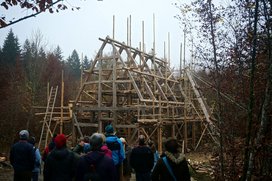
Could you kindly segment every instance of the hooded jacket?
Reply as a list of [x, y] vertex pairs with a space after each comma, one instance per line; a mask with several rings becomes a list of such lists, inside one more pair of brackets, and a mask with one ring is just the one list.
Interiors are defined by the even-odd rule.
[[122, 163], [125, 158], [125, 152], [123, 148], [123, 144], [119, 138], [115, 135], [106, 135], [106, 144], [108, 148], [112, 151], [112, 158], [114, 162], [114, 165], [117, 165]]
[[106, 154], [102, 151], [91, 151], [86, 155], [81, 157], [78, 164], [76, 172], [76, 181], [85, 181], [87, 176], [87, 175], [91, 174], [96, 175], [98, 181], [113, 181], [114, 179], [114, 173], [115, 169], [114, 164], [112, 159], [105, 155]]
[[75, 171], [77, 162], [77, 158], [76, 155], [65, 147], [58, 149], [56, 148], [50, 152], [45, 162], [44, 169], [44, 181], [72, 181], [75, 175]]
[[[180, 153], [174, 154], [166, 151], [165, 154], [167, 160], [175, 176], [177, 181], [190, 181], [190, 177], [189, 170], [187, 162], [185, 158], [185, 155]], [[162, 158], [160, 158], [155, 166], [151, 176], [152, 180], [153, 181], [166, 181], [164, 180], [172, 181], [174, 180], [170, 173], [169, 173], [168, 169], [165, 164]]]

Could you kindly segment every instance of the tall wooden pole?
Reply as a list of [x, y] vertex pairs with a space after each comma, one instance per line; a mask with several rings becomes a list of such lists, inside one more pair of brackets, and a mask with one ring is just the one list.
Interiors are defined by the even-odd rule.
[[64, 98], [64, 86], [63, 73], [63, 69], [62, 72], [62, 77], [61, 92], [61, 112], [60, 127], [60, 134], [64, 133], [63, 132], [63, 108], [64, 104], [63, 106]]
[[114, 40], [115, 38], [115, 15], [113, 15], [113, 36], [112, 34]]

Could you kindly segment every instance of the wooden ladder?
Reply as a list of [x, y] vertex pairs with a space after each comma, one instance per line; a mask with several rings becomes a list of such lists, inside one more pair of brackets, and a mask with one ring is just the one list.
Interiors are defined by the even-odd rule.
[[44, 118], [42, 122], [43, 123], [41, 132], [38, 147], [41, 151], [42, 150], [47, 146], [49, 139], [49, 134], [52, 138], [53, 136], [53, 134], [50, 128], [52, 119], [52, 117], [54, 109], [56, 98], [58, 90], [58, 86], [54, 87], [56, 88], [52, 87], [51, 86], [50, 94], [48, 99], [47, 106]]
[[219, 132], [217, 128], [213, 122], [211, 118], [211, 114], [208, 106], [205, 100], [197, 88], [196, 82], [194, 80], [191, 75], [190, 70], [186, 69], [186, 74], [188, 78], [193, 90], [195, 95], [196, 95], [197, 99], [204, 114], [207, 125], [206, 123], [206, 127], [212, 138], [216, 143], [219, 143], [218, 139], [219, 135]]

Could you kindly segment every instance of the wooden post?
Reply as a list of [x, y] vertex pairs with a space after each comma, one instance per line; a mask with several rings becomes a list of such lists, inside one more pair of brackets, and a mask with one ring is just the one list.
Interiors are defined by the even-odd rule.
[[142, 21], [142, 51], [145, 52], [145, 48], [144, 39], [144, 21]]
[[115, 15], [113, 15], [113, 36], [112, 34], [114, 40], [115, 38]]
[[63, 106], [64, 98], [64, 86], [63, 73], [63, 69], [62, 72], [62, 77], [61, 92], [61, 112], [60, 127], [60, 134], [64, 133], [63, 132], [63, 108], [64, 104]]
[[99, 73], [98, 77], [99, 77], [98, 83], [99, 81], [98, 86], [98, 106], [99, 110], [98, 113], [98, 132], [101, 133], [102, 133], [102, 128], [101, 113], [101, 108], [100, 110], [102, 103], [102, 84], [101, 86], [102, 82], [101, 84], [102, 78], [102, 61], [100, 58], [99, 63], [100, 63], [99, 68]]

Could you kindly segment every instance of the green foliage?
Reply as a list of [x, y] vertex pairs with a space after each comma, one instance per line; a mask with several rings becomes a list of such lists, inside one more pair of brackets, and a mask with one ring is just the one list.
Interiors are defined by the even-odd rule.
[[20, 55], [20, 47], [18, 42], [18, 38], [16, 37], [15, 36], [11, 28], [4, 42], [1, 55], [1, 66], [7, 66], [12, 67], [10, 66], [15, 66], [16, 60]]
[[70, 54], [72, 55], [68, 57], [67, 62], [67, 63], [69, 70], [70, 73], [73, 77], [80, 78], [81, 72], [81, 68], [80, 59], [78, 54], [76, 50], [73, 50], [72, 54]]

